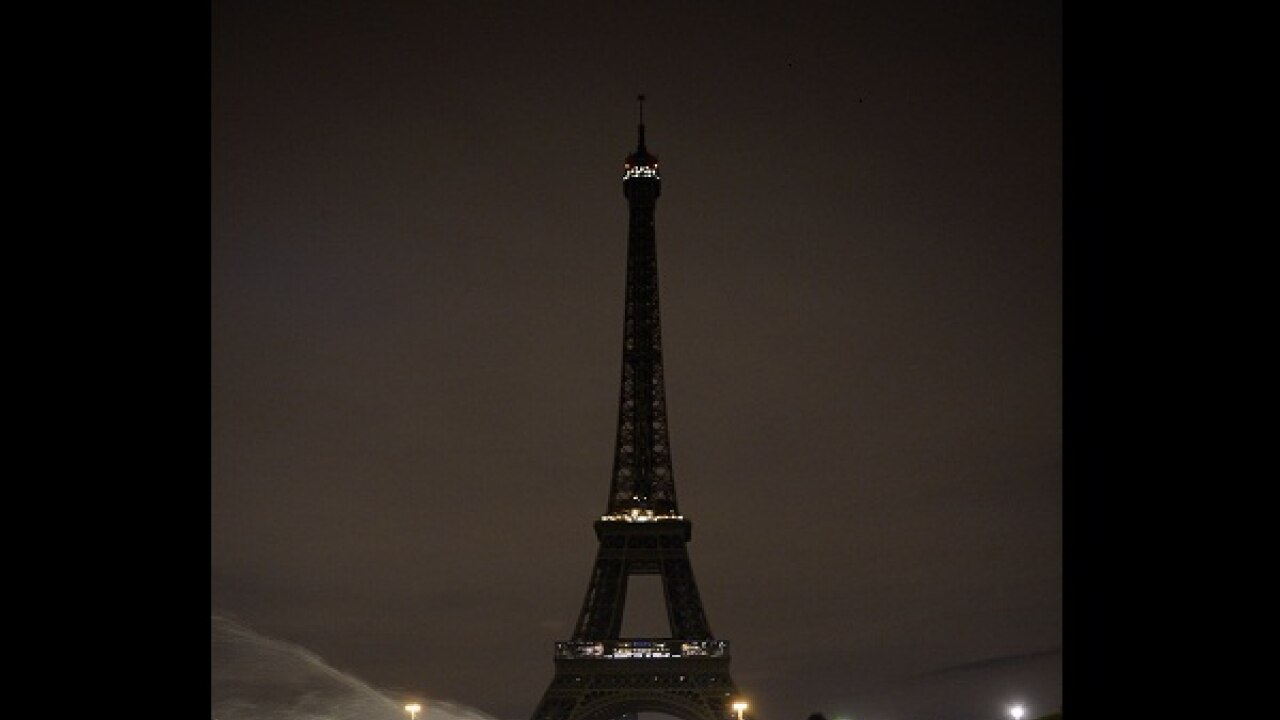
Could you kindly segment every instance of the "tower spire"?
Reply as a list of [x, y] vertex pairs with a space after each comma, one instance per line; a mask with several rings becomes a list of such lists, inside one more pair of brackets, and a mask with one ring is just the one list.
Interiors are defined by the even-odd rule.
[[643, 94], [638, 94], [639, 108], [638, 141], [637, 149], [641, 152], [646, 152], [644, 132], [645, 130], [643, 115], [643, 106], [645, 95]]

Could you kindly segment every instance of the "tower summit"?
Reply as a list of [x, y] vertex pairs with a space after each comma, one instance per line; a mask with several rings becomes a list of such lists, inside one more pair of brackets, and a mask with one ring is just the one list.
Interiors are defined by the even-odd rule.
[[[713, 637], [697, 589], [687, 549], [692, 525], [678, 512], [669, 441], [663, 371], [654, 214], [661, 187], [657, 158], [645, 146], [642, 94], [637, 147], [624, 161], [623, 191], [629, 205], [629, 217], [621, 382], [614, 460], [606, 512], [593, 524], [599, 543], [593, 571], [571, 641], [555, 643], [555, 674], [532, 720], [612, 720], [642, 712], [666, 713], [685, 720], [732, 720], [737, 692], [729, 673], [729, 642]], [[658, 638], [621, 638], [628, 583], [632, 575], [660, 575], [670, 635]]]
[[[638, 133], [637, 149], [627, 157], [624, 163], [624, 195], [629, 199], [633, 198], [628, 180], [650, 179], [654, 181], [652, 186], [654, 200], [660, 193], [660, 179], [658, 173], [658, 158], [648, 152], [645, 143], [645, 126], [643, 120], [643, 105], [644, 95], [638, 95], [640, 106], [640, 120], [637, 127]], [[635, 204], [633, 200], [632, 205], [633, 217], [635, 210]]]

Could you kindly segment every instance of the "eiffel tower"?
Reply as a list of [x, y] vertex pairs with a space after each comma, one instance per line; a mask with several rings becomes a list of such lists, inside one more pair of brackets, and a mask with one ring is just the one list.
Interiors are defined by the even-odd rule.
[[[533, 716], [533, 720], [633, 720], [638, 712], [664, 713], [686, 720], [717, 720], [742, 719], [742, 709], [732, 707], [739, 697], [729, 672], [729, 644], [713, 636], [698, 593], [687, 549], [692, 525], [678, 510], [668, 433], [663, 372], [654, 217], [661, 186], [658, 158], [646, 149], [641, 94], [637, 149], [624, 160], [623, 191], [630, 208], [621, 382], [614, 462], [606, 513], [593, 524], [600, 545], [572, 640], [555, 644], [555, 673]], [[628, 638], [620, 637], [629, 577], [633, 575], [661, 576], [670, 634], [661, 638]]]

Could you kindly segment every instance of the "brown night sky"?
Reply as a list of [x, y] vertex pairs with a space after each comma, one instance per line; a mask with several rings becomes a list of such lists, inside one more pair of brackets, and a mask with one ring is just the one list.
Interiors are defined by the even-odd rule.
[[760, 719], [963, 720], [1003, 717], [1006, 704], [1021, 699], [1032, 717], [1062, 707], [1063, 62], [1061, 2], [769, 2], [765, 3], [245, 2], [212, 3], [211, 180], [212, 614], [308, 650], [336, 669], [391, 694], [457, 702], [504, 720], [528, 718], [552, 676], [552, 642], [570, 637], [597, 547], [591, 524], [606, 506], [617, 411], [627, 223], [620, 164], [635, 145], [636, 93], [646, 93], [647, 146], [663, 160], [657, 224], [668, 412], [680, 508], [695, 526], [690, 555], [713, 632], [733, 644], [733, 675]]

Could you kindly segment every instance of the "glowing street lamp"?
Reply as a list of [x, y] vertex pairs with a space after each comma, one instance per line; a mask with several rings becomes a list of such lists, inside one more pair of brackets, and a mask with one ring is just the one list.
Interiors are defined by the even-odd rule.
[[1015, 720], [1021, 720], [1025, 713], [1025, 708], [1020, 704], [1010, 707], [1009, 712], [1010, 716]]
[[732, 703], [732, 708], [737, 715], [738, 720], [744, 720], [743, 716], [745, 711], [749, 706], [748, 702], [740, 701]]
[[420, 704], [416, 703], [412, 703], [405, 705], [405, 709], [410, 715], [411, 720], [416, 720], [416, 714], [420, 712], [422, 708]]

